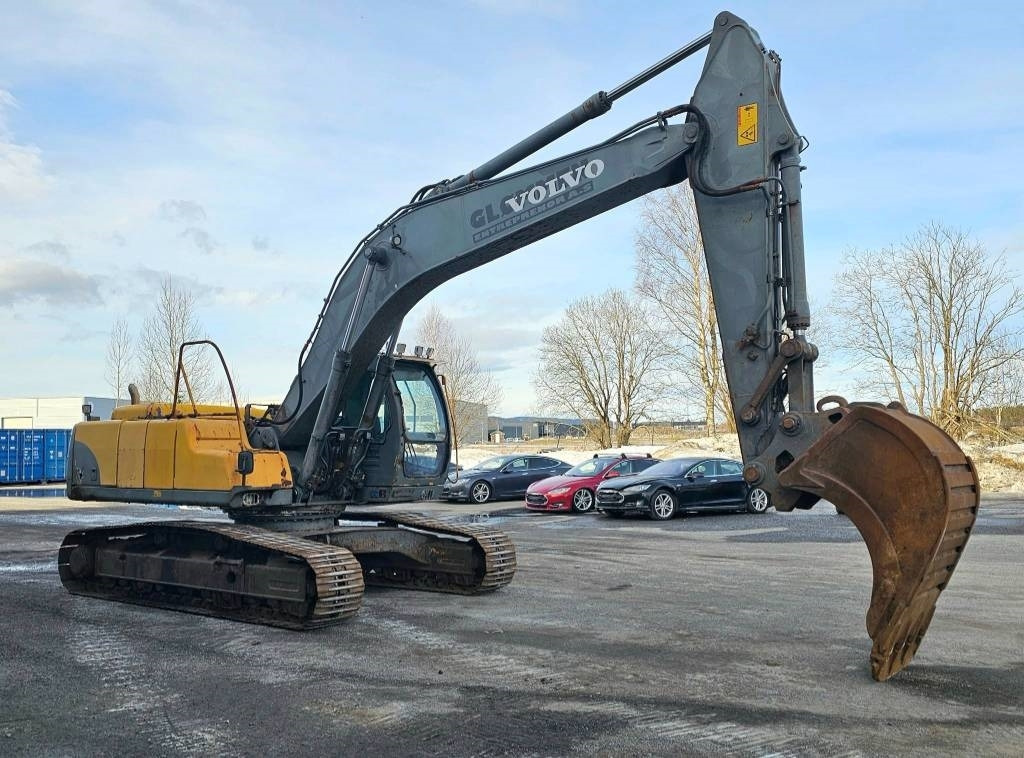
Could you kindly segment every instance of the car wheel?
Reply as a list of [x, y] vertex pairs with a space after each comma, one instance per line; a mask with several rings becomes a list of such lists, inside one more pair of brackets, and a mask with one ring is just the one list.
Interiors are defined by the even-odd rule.
[[676, 500], [673, 494], [667, 490], [660, 490], [654, 494], [651, 501], [650, 508], [650, 514], [652, 519], [659, 520], [667, 520], [672, 518], [675, 514], [677, 509]]
[[470, 496], [473, 501], [478, 504], [483, 504], [490, 500], [492, 493], [491, 487], [487, 482], [479, 481], [472, 485], [470, 492]]
[[577, 513], [585, 513], [591, 511], [594, 506], [594, 495], [592, 491], [585, 488], [581, 488], [573, 495], [572, 504], [572, 510]]
[[747, 512], [760, 514], [765, 512], [768, 508], [770, 504], [770, 497], [768, 493], [762, 489], [758, 488], [753, 488], [748, 492], [747, 499]]

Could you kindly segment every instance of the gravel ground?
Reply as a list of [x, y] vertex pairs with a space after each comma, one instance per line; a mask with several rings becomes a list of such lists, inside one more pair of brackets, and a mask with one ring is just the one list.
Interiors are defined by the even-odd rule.
[[[495, 504], [488, 521], [510, 533], [519, 549], [519, 571], [511, 586], [491, 595], [471, 598], [396, 590], [370, 590], [356, 619], [325, 631], [296, 633], [69, 596], [60, 585], [53, 560], [63, 534], [76, 526], [155, 518], [195, 518], [198, 512], [106, 506], [80, 509], [59, 498], [0, 500], [0, 700], [0, 755], [403, 755], [436, 756], [806, 755], [1021, 756], [1024, 743], [1024, 500], [998, 495], [985, 497], [975, 532], [913, 665], [886, 684], [870, 679], [864, 617], [871, 587], [867, 551], [852, 525], [825, 504], [805, 513], [690, 517], [670, 522], [524, 513], [512, 504]], [[475, 508], [426, 503], [420, 509], [443, 517], [468, 518]]]

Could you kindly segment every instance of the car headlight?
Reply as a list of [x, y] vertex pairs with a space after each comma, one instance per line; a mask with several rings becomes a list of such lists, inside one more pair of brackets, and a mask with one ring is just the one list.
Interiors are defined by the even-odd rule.
[[556, 496], [565, 494], [569, 492], [571, 488], [570, 486], [562, 486], [549, 491], [548, 495]]
[[623, 494], [636, 494], [644, 491], [648, 488], [646, 484], [639, 484], [626, 487], [622, 490]]

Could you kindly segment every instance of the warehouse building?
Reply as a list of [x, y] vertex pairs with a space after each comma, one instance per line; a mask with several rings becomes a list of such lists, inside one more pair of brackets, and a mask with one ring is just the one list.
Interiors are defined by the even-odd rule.
[[492, 441], [511, 441], [535, 439], [543, 437], [582, 437], [584, 433], [582, 422], [578, 419], [531, 416], [523, 416], [507, 418], [492, 416], [488, 418], [489, 436]]
[[85, 396], [58, 397], [0, 398], [0, 429], [71, 429], [76, 423], [87, 420], [86, 413], [92, 419], [106, 420], [110, 418], [115, 405], [123, 405], [127, 401], [112, 398]]

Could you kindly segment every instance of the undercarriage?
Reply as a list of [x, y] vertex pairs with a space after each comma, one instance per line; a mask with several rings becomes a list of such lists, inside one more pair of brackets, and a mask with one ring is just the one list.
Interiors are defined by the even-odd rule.
[[476, 525], [454, 525], [412, 514], [345, 513], [344, 521], [327, 530], [286, 533], [249, 525], [194, 521], [167, 521], [73, 531], [65, 537], [57, 561], [62, 582], [70, 593], [304, 631], [329, 626], [353, 616], [360, 608], [365, 584], [471, 595], [492, 591], [511, 582], [516, 566], [515, 549], [508, 537], [496, 530]]

